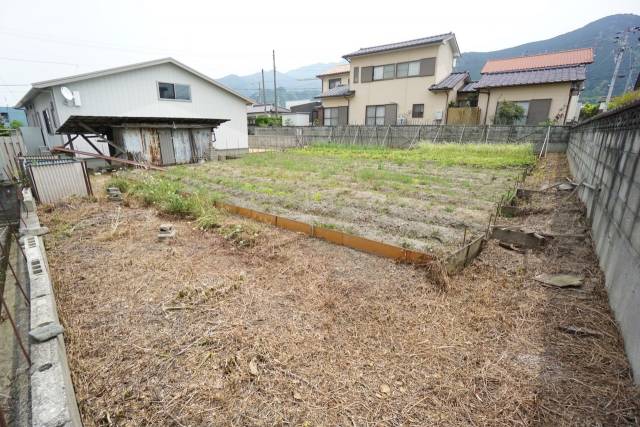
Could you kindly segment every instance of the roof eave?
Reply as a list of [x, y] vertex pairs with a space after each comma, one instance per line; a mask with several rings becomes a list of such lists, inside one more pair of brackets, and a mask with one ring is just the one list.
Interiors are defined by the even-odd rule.
[[245, 101], [246, 104], [254, 104], [255, 101], [238, 93], [232, 89], [207, 76], [171, 57], [168, 57], [159, 59], [112, 68], [103, 70], [80, 74], [57, 79], [54, 79], [33, 83], [32, 87], [38, 89], [44, 89], [49, 87], [62, 85], [85, 80], [102, 77], [143, 68], [159, 65], [166, 63], [170, 63], [191, 73], [229, 93]]
[[[406, 46], [386, 49], [375, 52], [365, 53], [359, 54], [355, 52], [343, 56], [341, 57], [349, 62], [350, 58], [357, 57], [373, 55], [381, 54], [390, 52], [395, 51], [407, 50], [426, 46], [433, 45], [441, 44], [445, 41], [447, 41], [455, 37], [452, 33], [446, 37], [440, 40], [428, 42], [423, 43], [410, 46]], [[460, 55], [459, 48], [456, 41], [455, 43], [456, 47], [457, 54]]]

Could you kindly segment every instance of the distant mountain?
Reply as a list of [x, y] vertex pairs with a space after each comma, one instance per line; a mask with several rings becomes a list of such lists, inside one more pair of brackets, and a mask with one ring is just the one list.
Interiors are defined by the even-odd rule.
[[[596, 102], [606, 95], [614, 67], [614, 59], [615, 51], [614, 38], [617, 32], [633, 26], [640, 26], [640, 16], [631, 14], [619, 14], [605, 17], [590, 23], [579, 29], [545, 40], [532, 42], [518, 46], [491, 52], [471, 52], [463, 53], [457, 64], [456, 70], [469, 70], [474, 80], [479, 78], [481, 69], [487, 60], [587, 47], [593, 47], [595, 52], [595, 62], [588, 66], [587, 78], [582, 96], [583, 101]], [[278, 104], [284, 106], [286, 101], [302, 99], [311, 99], [321, 92], [320, 81], [314, 76], [340, 63], [318, 63], [305, 66], [283, 73], [277, 72]], [[632, 86], [640, 69], [640, 47], [637, 38], [632, 38], [632, 48], [625, 55], [619, 74], [614, 90], [614, 94], [622, 93], [628, 80]], [[258, 100], [261, 81], [261, 72], [243, 76], [229, 75], [217, 80], [250, 98]], [[273, 102], [273, 70], [265, 70], [266, 102]]]
[[[321, 90], [320, 80], [316, 78], [318, 74], [339, 64], [337, 63], [318, 63], [305, 66], [283, 73], [279, 71], [276, 73], [278, 92], [278, 104], [284, 106], [286, 101], [305, 99], [310, 99], [320, 94]], [[217, 80], [221, 83], [233, 89], [242, 94], [258, 101], [263, 96], [259, 92], [262, 82], [262, 76], [261, 71], [253, 74], [242, 76], [231, 74]], [[273, 70], [265, 70], [264, 74], [266, 90], [266, 98], [268, 103], [273, 103]]]
[[[605, 17], [590, 23], [583, 27], [567, 33], [545, 40], [533, 42], [510, 48], [491, 52], [473, 52], [463, 53], [457, 64], [456, 70], [468, 70], [471, 74], [473, 79], [479, 79], [481, 69], [487, 60], [504, 58], [586, 47], [593, 47], [595, 52], [595, 61], [587, 69], [587, 78], [582, 96], [583, 101], [597, 102], [605, 95], [614, 69], [614, 61], [615, 49], [614, 38], [617, 32], [633, 26], [640, 26], [640, 16], [631, 14], [619, 14]], [[630, 39], [632, 47], [623, 60], [614, 89], [614, 95], [623, 92], [628, 78], [632, 87], [640, 68], [640, 47], [637, 37]]]

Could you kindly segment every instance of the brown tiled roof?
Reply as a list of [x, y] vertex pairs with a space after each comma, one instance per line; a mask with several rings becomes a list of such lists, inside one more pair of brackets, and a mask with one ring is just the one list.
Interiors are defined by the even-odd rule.
[[482, 74], [481, 78], [476, 85], [477, 89], [485, 88], [511, 86], [566, 82], [581, 81], [585, 80], [586, 76], [586, 65], [579, 65], [579, 66], [543, 69], [511, 72]]
[[481, 74], [490, 73], [516, 71], [570, 66], [577, 65], [588, 64], [593, 62], [593, 50], [589, 48], [571, 50], [542, 54], [503, 59], [491, 60], [487, 61], [481, 71]]
[[320, 77], [329, 75], [340, 74], [349, 73], [350, 71], [350, 64], [340, 64], [325, 71], [320, 74], [319, 74], [315, 77]]
[[[446, 33], [412, 40], [388, 44], [364, 48], [362, 48], [357, 51], [344, 55], [343, 58], [347, 59], [351, 57], [376, 53], [393, 50], [414, 47], [442, 42], [453, 38], [455, 43], [455, 37], [454, 33]], [[457, 49], [457, 42], [456, 47]]]
[[354, 95], [355, 91], [350, 90], [349, 86], [343, 85], [339, 85], [322, 93], [321, 95], [315, 97], [315, 98], [338, 97], [344, 97]]
[[429, 90], [433, 91], [448, 90], [452, 89], [459, 83], [469, 78], [469, 73], [465, 71], [463, 72], [453, 72], [443, 79], [443, 80], [436, 84], [430, 85]]

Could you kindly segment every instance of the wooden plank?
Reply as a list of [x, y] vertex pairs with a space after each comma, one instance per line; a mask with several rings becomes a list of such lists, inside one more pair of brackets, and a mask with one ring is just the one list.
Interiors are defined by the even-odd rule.
[[161, 171], [166, 171], [166, 169], [161, 167], [151, 165], [114, 157], [96, 154], [94, 153], [82, 151], [68, 149], [61, 146], [58, 146], [51, 149], [52, 152], [62, 152], [72, 154], [80, 154], [85, 156], [107, 160], [109, 160], [120, 163], [125, 164], [136, 166], [149, 169]]
[[483, 247], [484, 237], [480, 236], [459, 250], [448, 256], [446, 263], [446, 267], [447, 273], [451, 274], [461, 270], [470, 264], [473, 259], [479, 255]]
[[399, 247], [352, 235], [345, 234], [343, 238], [343, 245], [355, 249], [368, 253], [398, 260], [405, 260], [405, 250]]

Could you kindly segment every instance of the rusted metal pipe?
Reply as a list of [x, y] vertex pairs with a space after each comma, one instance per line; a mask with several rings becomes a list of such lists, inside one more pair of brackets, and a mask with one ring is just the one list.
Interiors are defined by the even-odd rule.
[[0, 302], [5, 309], [6, 315], [9, 320], [13, 330], [15, 336], [24, 356], [28, 362], [29, 366], [31, 366], [31, 360], [29, 355], [19, 335], [19, 332], [15, 323], [13, 319], [10, 314], [8, 307], [4, 299], [0, 295]]
[[0, 250], [2, 251], [2, 255], [7, 257], [7, 264], [9, 267], [16, 282], [16, 285], [20, 290], [25, 300], [25, 304], [29, 307], [30, 303], [29, 299], [18, 278], [17, 275], [10, 262], [10, 257], [9, 253], [5, 249], [4, 245], [0, 242]]

